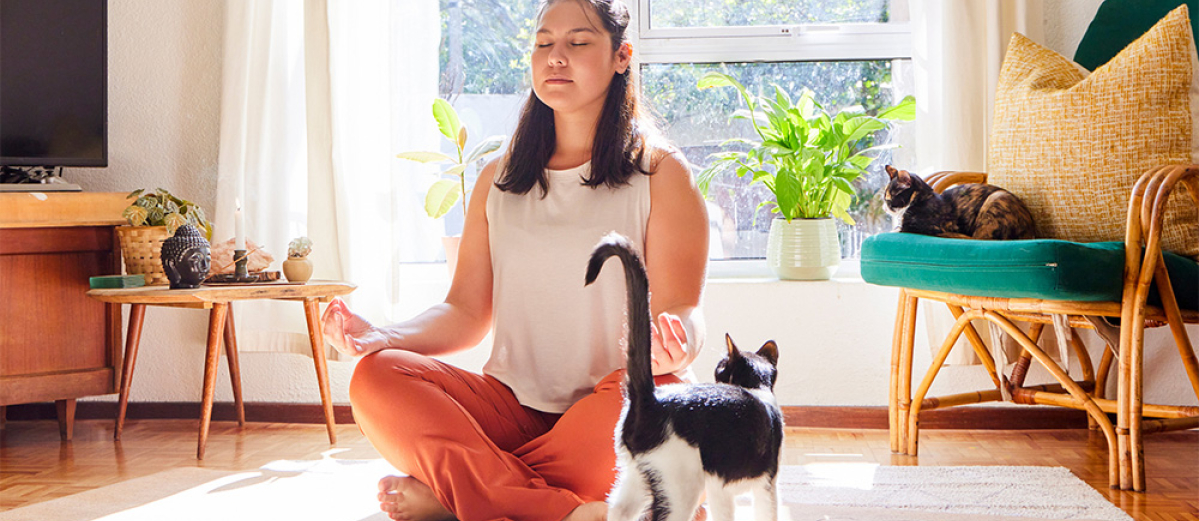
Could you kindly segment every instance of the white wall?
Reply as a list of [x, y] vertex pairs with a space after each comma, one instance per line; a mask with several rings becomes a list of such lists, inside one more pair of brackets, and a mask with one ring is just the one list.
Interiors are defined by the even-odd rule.
[[[129, 191], [136, 188], [161, 186], [212, 209], [215, 199], [223, 15], [223, 2], [180, 0], [110, 0], [110, 166], [105, 169], [71, 169], [66, 176], [90, 191]], [[708, 379], [722, 349], [722, 333], [729, 332], [742, 348], [755, 348], [769, 338], [781, 345], [780, 401], [787, 405], [886, 405], [891, 338], [897, 294], [894, 289], [867, 285], [849, 275], [826, 282], [784, 282], [748, 279], [729, 279], [710, 282], [704, 299], [711, 344], [695, 366], [702, 379]], [[148, 311], [131, 399], [135, 401], [200, 401], [206, 312], [154, 307]], [[244, 396], [250, 402], [319, 403], [311, 359], [303, 355], [272, 353], [242, 353], [241, 361]], [[1148, 332], [1147, 400], [1196, 404], [1167, 332], [1158, 330]], [[1099, 0], [1059, 0], [1045, 3], [1047, 45], [1071, 57]], [[401, 272], [412, 301], [405, 303], [413, 314], [445, 294], [444, 267], [406, 266]], [[991, 383], [978, 367], [947, 367], [932, 391], [937, 394], [983, 389]], [[352, 362], [330, 362], [329, 368], [334, 401], [345, 404]], [[482, 348], [447, 359], [470, 369], [478, 369], [488, 354]], [[222, 363], [216, 400], [231, 401], [227, 374]], [[918, 379], [931, 359], [927, 348], [918, 348], [915, 365]], [[922, 326], [917, 335], [918, 346], [926, 345]], [[1044, 372], [1034, 373], [1030, 380], [1045, 380]], [[1190, 328], [1191, 338], [1199, 338], [1199, 328]]]

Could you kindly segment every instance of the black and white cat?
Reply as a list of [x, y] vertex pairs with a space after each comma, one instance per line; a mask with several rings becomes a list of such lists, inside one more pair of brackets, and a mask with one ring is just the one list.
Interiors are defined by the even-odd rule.
[[655, 388], [651, 368], [651, 325], [647, 277], [640, 257], [625, 238], [614, 233], [607, 236], [593, 252], [586, 275], [587, 285], [595, 280], [608, 257], [620, 257], [624, 267], [628, 295], [629, 337], [625, 404], [615, 432], [619, 477], [608, 499], [610, 521], [633, 521], [648, 510], [653, 521], [691, 521], [699, 506], [705, 488], [713, 521], [733, 521], [735, 495], [753, 490], [756, 521], [777, 520], [777, 479], [783, 431], [782, 415], [772, 391], [777, 375], [778, 346], [771, 340], [755, 353], [741, 353], [726, 334], [728, 357], [717, 365], [715, 380], [720, 383], [667, 385]]

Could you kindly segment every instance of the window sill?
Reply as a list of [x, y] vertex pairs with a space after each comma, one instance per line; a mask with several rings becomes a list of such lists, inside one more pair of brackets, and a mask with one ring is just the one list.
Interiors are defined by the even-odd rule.
[[707, 280], [708, 284], [754, 284], [777, 283], [864, 283], [860, 276], [860, 265], [858, 259], [842, 259], [841, 263], [831, 279], [824, 281], [786, 281], [778, 279], [770, 270], [766, 264], [765, 259], [715, 261], [709, 263], [709, 269]]
[[[754, 284], [804, 282], [864, 283], [860, 276], [860, 267], [858, 259], [844, 259], [831, 279], [827, 281], [781, 281], [770, 271], [764, 259], [748, 259], [744, 260], [714, 261], [709, 263], [707, 278], [708, 284]], [[399, 269], [401, 280], [418, 281], [420, 285], [427, 285], [449, 287], [450, 277], [444, 262], [428, 262], [426, 263], [401, 263]]]

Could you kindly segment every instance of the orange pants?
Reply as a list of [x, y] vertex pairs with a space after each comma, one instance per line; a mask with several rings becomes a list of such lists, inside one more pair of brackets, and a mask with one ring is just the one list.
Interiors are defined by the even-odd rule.
[[[492, 377], [469, 372], [419, 354], [393, 349], [370, 354], [358, 362], [349, 387], [355, 422], [380, 453], [392, 465], [429, 486], [441, 503], [463, 521], [489, 520], [558, 521], [584, 502], [604, 501], [615, 479], [614, 429], [623, 403], [621, 388], [624, 371], [612, 372], [588, 395], [563, 414], [544, 413], [521, 405], [507, 386]], [[679, 382], [674, 375], [657, 376], [658, 384]]]

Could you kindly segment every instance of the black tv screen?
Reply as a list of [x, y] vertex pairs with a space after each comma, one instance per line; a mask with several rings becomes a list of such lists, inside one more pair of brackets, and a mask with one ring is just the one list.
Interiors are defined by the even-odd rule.
[[0, 0], [0, 166], [107, 166], [107, 0]]

